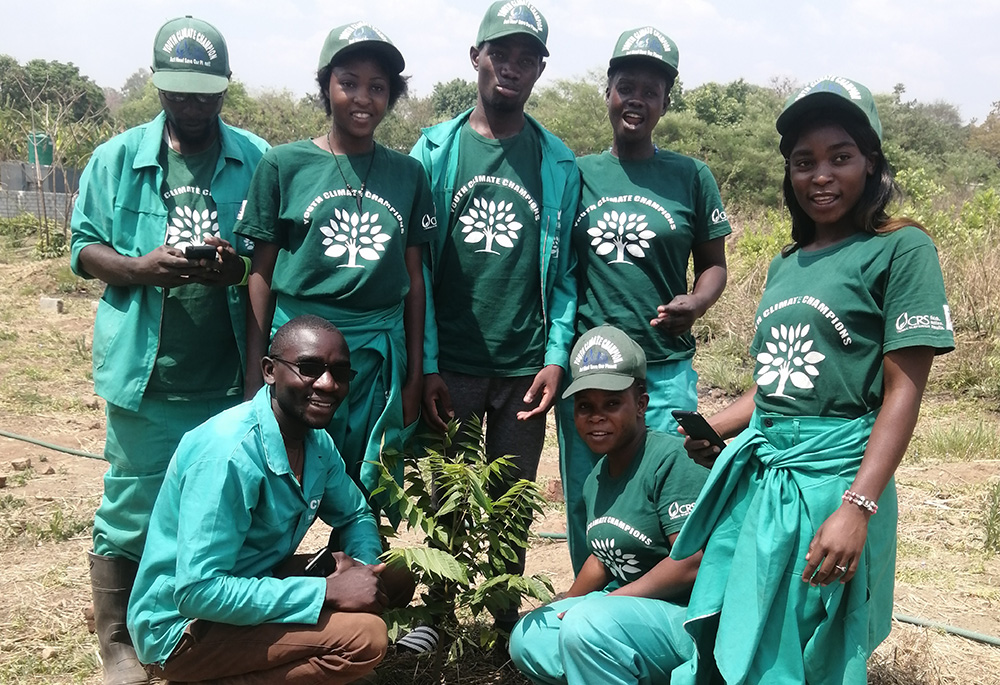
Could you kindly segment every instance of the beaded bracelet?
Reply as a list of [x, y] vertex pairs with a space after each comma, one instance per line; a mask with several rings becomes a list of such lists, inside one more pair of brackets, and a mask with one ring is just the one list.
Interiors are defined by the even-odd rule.
[[853, 491], [849, 489], [842, 495], [842, 500], [854, 504], [867, 511], [869, 514], [874, 515], [878, 509], [877, 503], [873, 500]]

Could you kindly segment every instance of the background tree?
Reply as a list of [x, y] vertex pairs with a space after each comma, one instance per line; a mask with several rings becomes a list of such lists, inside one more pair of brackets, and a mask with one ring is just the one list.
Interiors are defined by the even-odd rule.
[[129, 100], [134, 98], [141, 97], [146, 85], [151, 79], [151, 71], [147, 68], [139, 68], [128, 77], [121, 88], [121, 93], [124, 99]]
[[434, 115], [441, 121], [449, 120], [475, 105], [477, 101], [478, 91], [475, 83], [460, 78], [456, 78], [446, 83], [439, 82], [434, 85], [430, 98]]
[[606, 77], [600, 71], [592, 71], [579, 80], [562, 79], [537, 91], [529, 100], [526, 110], [553, 133], [564, 141], [577, 156], [599, 152], [610, 147], [612, 136], [604, 96]]
[[1000, 100], [993, 103], [992, 109], [982, 124], [973, 127], [970, 136], [969, 144], [973, 150], [985, 154], [993, 161], [996, 166], [1000, 167]]

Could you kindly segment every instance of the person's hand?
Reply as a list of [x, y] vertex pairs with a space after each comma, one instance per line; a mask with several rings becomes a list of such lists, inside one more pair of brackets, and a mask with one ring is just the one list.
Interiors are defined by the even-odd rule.
[[657, 315], [649, 324], [663, 334], [675, 337], [681, 335], [691, 329], [692, 325], [703, 313], [696, 297], [686, 294], [675, 296], [669, 303], [657, 306]]
[[359, 563], [342, 552], [338, 552], [333, 554], [337, 562], [337, 567], [334, 573], [326, 577], [326, 587], [325, 606], [336, 611], [382, 614], [388, 603], [388, 599], [382, 583], [380, 575], [385, 568], [385, 564], [367, 565]]
[[712, 468], [721, 450], [718, 446], [713, 445], [707, 440], [699, 439], [695, 439], [687, 435], [683, 427], [678, 426], [678, 432], [686, 437], [683, 445], [689, 456], [695, 463], [710, 469]]
[[152, 251], [130, 262], [133, 272], [131, 281], [138, 285], [151, 286], [167, 288], [181, 286], [191, 283], [204, 269], [196, 261], [188, 260], [182, 251], [176, 248], [165, 245], [161, 245]]
[[845, 584], [853, 578], [857, 570], [857, 564], [867, 537], [869, 514], [856, 505], [845, 502], [832, 514], [820, 526], [810, 544], [806, 557], [807, 564], [802, 575], [802, 580], [815, 586], [819, 585], [824, 586], [838, 580]]
[[423, 380], [420, 376], [406, 382], [403, 387], [402, 394], [403, 426], [408, 426], [419, 418], [423, 389]]
[[228, 241], [214, 235], [207, 235], [204, 239], [206, 245], [215, 246], [217, 254], [215, 260], [197, 260], [197, 264], [204, 269], [197, 275], [197, 281], [206, 285], [225, 286], [236, 285], [242, 281], [246, 269], [245, 263]]
[[563, 374], [563, 368], [556, 364], [545, 365], [535, 376], [533, 382], [523, 398], [524, 404], [531, 405], [539, 398], [537, 406], [530, 410], [518, 412], [516, 416], [518, 420], [527, 420], [537, 415], [543, 415], [552, 405], [556, 398]]
[[446, 383], [439, 373], [432, 373], [424, 375], [423, 388], [423, 415], [425, 420], [432, 429], [442, 433], [447, 431], [447, 421], [453, 419], [455, 415]]

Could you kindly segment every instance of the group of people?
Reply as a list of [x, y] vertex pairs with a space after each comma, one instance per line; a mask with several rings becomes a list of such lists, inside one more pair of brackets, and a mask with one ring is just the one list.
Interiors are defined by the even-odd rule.
[[[320, 51], [316, 79], [331, 127], [314, 138], [275, 147], [219, 119], [231, 71], [225, 41], [215, 26], [188, 16], [165, 23], [154, 41], [152, 70], [164, 113], [98, 147], [85, 170], [73, 216], [72, 268], [107, 284], [96, 315], [93, 349], [95, 391], [107, 401], [106, 475], [89, 554], [96, 624], [107, 685], [134, 685], [156, 676], [180, 683], [352, 682], [369, 674], [387, 653], [386, 628], [377, 614], [412, 599], [412, 580], [381, 564], [377, 517], [399, 520], [375, 495], [380, 451], [406, 446], [419, 420], [439, 431], [452, 419], [484, 418], [488, 454], [513, 456], [519, 478], [535, 479], [549, 408], [555, 408], [574, 582], [563, 598], [519, 618], [515, 609], [494, 617], [517, 667], [537, 683], [862, 683], [866, 658], [889, 631], [895, 539], [894, 472], [910, 439], [933, 356], [954, 346], [935, 245], [915, 222], [887, 215], [896, 187], [881, 148], [882, 128], [869, 90], [839, 76], [814, 81], [790, 98], [777, 123], [785, 165], [784, 196], [793, 220], [791, 243], [772, 263], [756, 319], [754, 387], [708, 422], [730, 443], [724, 450], [679, 431], [671, 411], [697, 408], [691, 325], [718, 300], [726, 284], [725, 238], [732, 230], [708, 166], [652, 143], [678, 73], [678, 46], [650, 26], [622, 32], [610, 58], [605, 96], [612, 133], [609, 151], [580, 158], [523, 110], [549, 55], [547, 20], [528, 0], [490, 4], [468, 56], [477, 75], [477, 104], [456, 118], [426, 129], [408, 157], [376, 143], [376, 128], [407, 88], [404, 57], [381, 30], [363, 21], [332, 29]], [[294, 554], [316, 516], [333, 528], [330, 547], [313, 559]], [[524, 552], [507, 568], [523, 572]]]

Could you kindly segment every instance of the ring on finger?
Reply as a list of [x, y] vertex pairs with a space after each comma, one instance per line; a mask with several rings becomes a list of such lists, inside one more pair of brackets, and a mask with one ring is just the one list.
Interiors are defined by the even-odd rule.
[[835, 567], [834, 568], [842, 574], [846, 573], [848, 567], [839, 565], [835, 565]]

